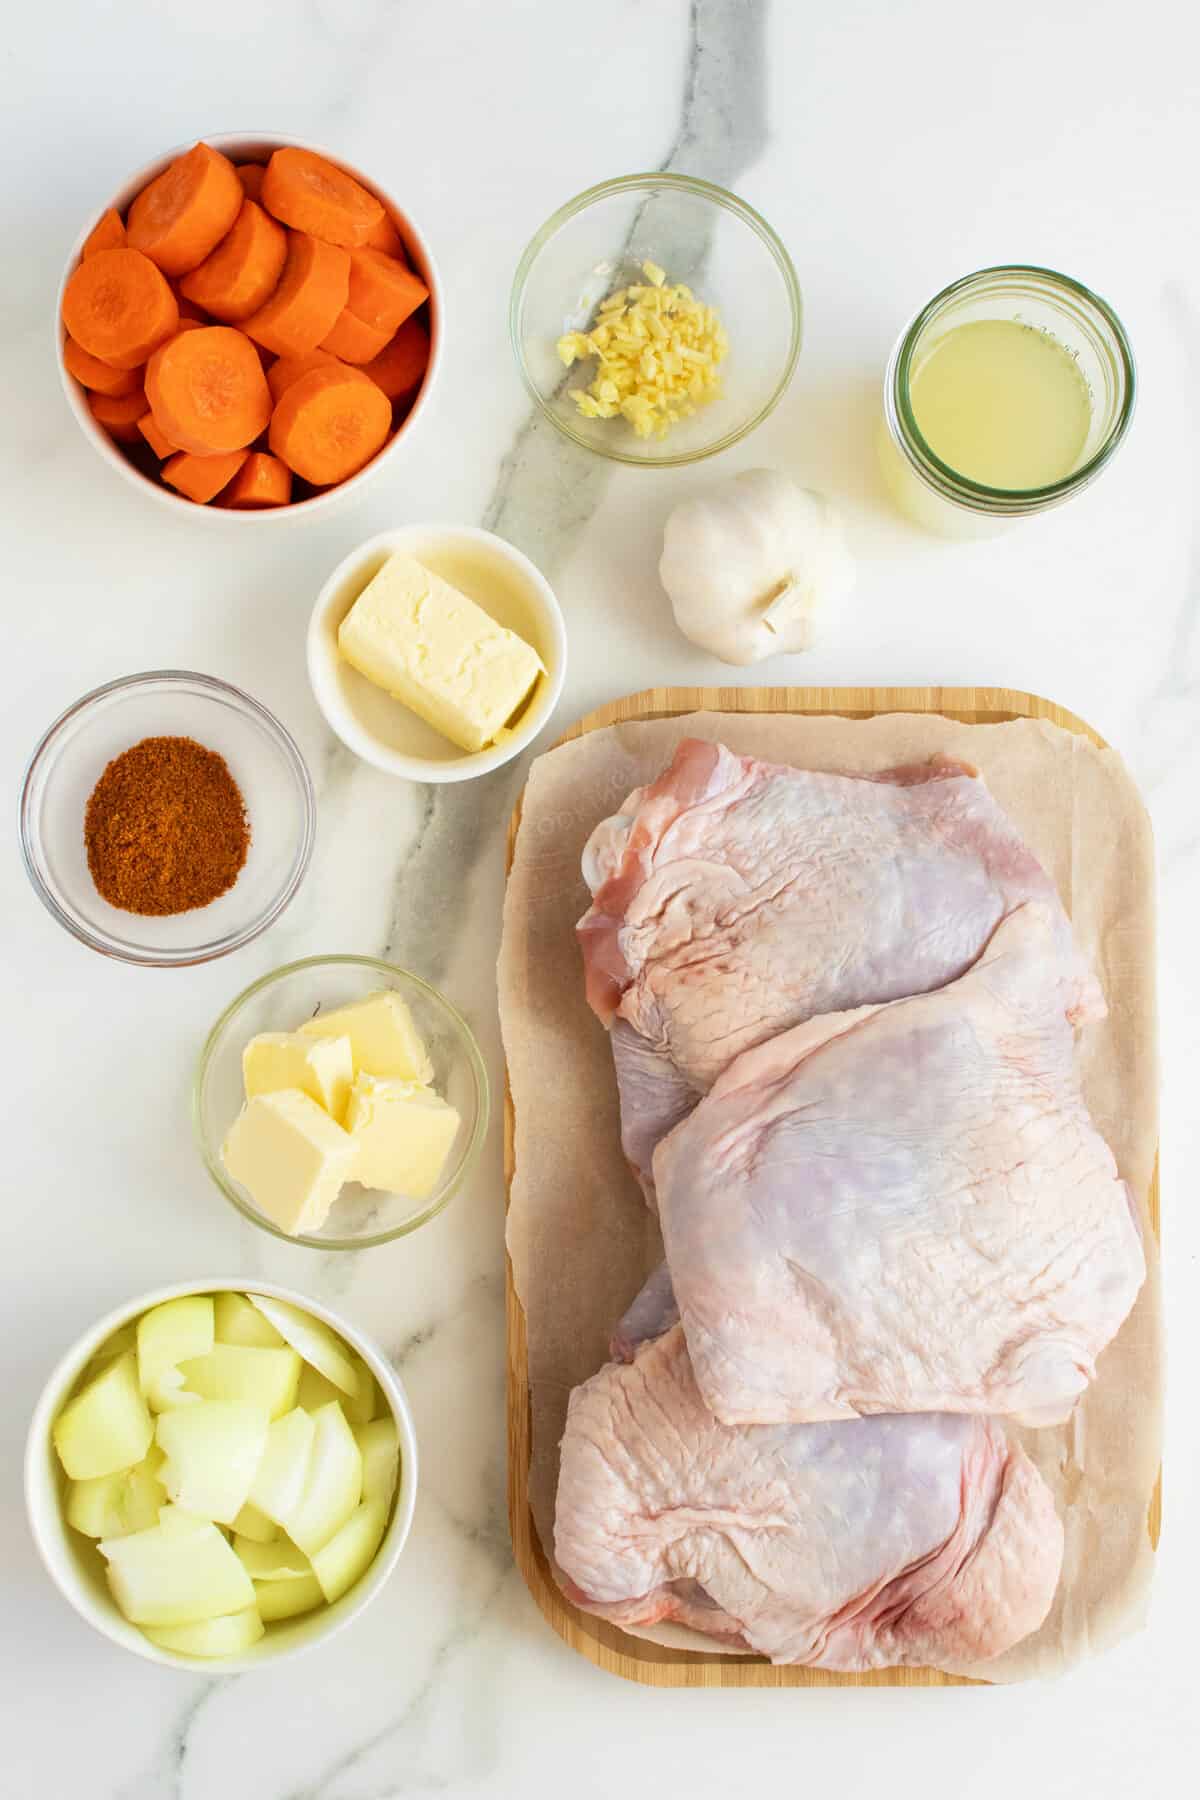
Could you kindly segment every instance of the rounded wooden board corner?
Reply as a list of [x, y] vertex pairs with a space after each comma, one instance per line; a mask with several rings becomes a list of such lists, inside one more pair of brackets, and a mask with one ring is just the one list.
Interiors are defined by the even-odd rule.
[[[759, 1657], [674, 1649], [632, 1636], [574, 1606], [557, 1586], [530, 1511], [527, 1482], [532, 1440], [525, 1317], [506, 1254], [506, 1372], [509, 1520], [515, 1559], [537, 1607], [565, 1644], [601, 1669], [644, 1685], [675, 1688], [921, 1687], [991, 1686], [930, 1668], [892, 1668], [856, 1674], [773, 1664]], [[986, 687], [799, 688], [795, 687], [654, 687], [603, 704], [563, 731], [551, 749], [611, 725], [696, 712], [828, 714], [864, 718], [892, 712], [935, 713], [973, 724], [996, 724], [1024, 718], [1040, 719], [1109, 749], [1107, 741], [1086, 721], [1060, 704], [1026, 691]], [[515, 1168], [513, 1106], [506, 1070], [503, 1113], [506, 1209]], [[1157, 1547], [1161, 1525], [1161, 1471], [1148, 1509], [1147, 1528], [1152, 1545]], [[523, 794], [513, 809], [508, 830], [506, 872], [511, 868], [522, 812]], [[1153, 1228], [1160, 1235], [1158, 1161], [1146, 1200]]]

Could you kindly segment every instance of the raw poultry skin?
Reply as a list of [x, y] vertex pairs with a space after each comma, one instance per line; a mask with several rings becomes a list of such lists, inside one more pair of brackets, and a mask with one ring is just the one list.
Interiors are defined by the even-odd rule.
[[1063, 1535], [1049, 1490], [1029, 1460], [991, 1419], [931, 1413], [821, 1425], [724, 1426], [710, 1416], [693, 1378], [681, 1329], [641, 1346], [632, 1363], [607, 1365], [572, 1393], [562, 1448], [555, 1531], [556, 1557], [572, 1600], [620, 1625], [645, 1627], [668, 1621], [691, 1626], [730, 1647], [756, 1651], [779, 1663], [802, 1663], [840, 1671], [981, 1661], [995, 1656], [1040, 1626], [1049, 1608], [1062, 1561]]
[[667, 1258], [699, 1388], [716, 1416], [729, 1423], [830, 1420], [865, 1414], [943, 1411], [1007, 1414], [1039, 1426], [1065, 1420], [1138, 1293], [1146, 1269], [1131, 1196], [1081, 1097], [1072, 1034], [1085, 978], [1062, 957], [1058, 911], [1030, 902], [1001, 923], [976, 966], [935, 993], [811, 1020], [736, 1058], [694, 1111], [660, 1144], [653, 1161]]
[[1104, 1015], [1099, 988], [1084, 976], [1054, 885], [973, 770], [946, 757], [869, 776], [833, 774], [774, 765], [737, 755], [721, 745], [687, 738], [660, 779], [628, 796], [621, 813], [597, 826], [584, 853], [584, 871], [594, 902], [578, 926], [590, 1004], [610, 1030], [620, 1096], [623, 1147], [652, 1204], [651, 1161], [655, 1147], [740, 1052], [816, 1015], [930, 991], [957, 977], [977, 959], [999, 922], [1027, 899], [1043, 900], [1053, 911], [1057, 955], [1078, 974], [1078, 1020]]

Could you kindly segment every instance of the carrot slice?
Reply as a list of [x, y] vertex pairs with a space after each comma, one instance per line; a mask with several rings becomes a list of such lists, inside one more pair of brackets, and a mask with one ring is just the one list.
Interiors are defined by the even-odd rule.
[[430, 334], [423, 321], [415, 317], [405, 321], [387, 346], [374, 361], [362, 366], [362, 373], [377, 384], [394, 403], [407, 400], [419, 390], [424, 378], [430, 356]]
[[147, 411], [137, 422], [138, 430], [155, 455], [160, 461], [164, 461], [176, 452], [178, 447], [169, 441], [155, 423], [152, 412]]
[[282, 357], [273, 363], [267, 373], [268, 384], [276, 403], [294, 382], [317, 367], [345, 366], [330, 352], [320, 346], [300, 357]]
[[332, 330], [322, 342], [320, 347], [347, 363], [354, 364], [367, 363], [379, 355], [390, 341], [392, 332], [380, 330], [356, 317], [347, 307], [339, 316]]
[[183, 278], [179, 289], [186, 299], [221, 321], [236, 322], [249, 317], [265, 303], [277, 285], [287, 254], [287, 235], [283, 228], [253, 200], [244, 200], [232, 229], [205, 261]]
[[264, 306], [243, 321], [244, 331], [266, 349], [281, 356], [301, 356], [316, 348], [329, 332], [346, 304], [349, 280], [349, 257], [346, 251], [301, 232], [289, 232], [287, 260], [276, 289]]
[[429, 291], [424, 282], [402, 262], [381, 252], [367, 248], [353, 250], [350, 254], [351, 265], [347, 307], [359, 320], [390, 335], [429, 297]]
[[162, 469], [163, 480], [174, 487], [187, 498], [199, 504], [206, 504], [217, 496], [237, 474], [247, 459], [248, 451], [241, 449], [228, 453], [203, 456], [182, 452], [172, 456]]
[[262, 192], [263, 205], [285, 224], [334, 245], [349, 247], [363, 244], [385, 216], [382, 203], [353, 178], [318, 154], [294, 147], [283, 147], [273, 153], [265, 174]]
[[146, 413], [148, 405], [145, 393], [140, 387], [134, 392], [119, 397], [95, 393], [88, 393], [88, 405], [95, 419], [119, 442], [138, 442], [139, 438], [138, 422]]
[[232, 228], [244, 198], [242, 186], [231, 161], [202, 142], [178, 158], [137, 196], [129, 211], [127, 228], [128, 244], [146, 254], [168, 275], [180, 275], [197, 267]]
[[290, 503], [292, 487], [292, 473], [279, 459], [267, 453], [251, 453], [223, 496], [221, 504], [232, 509], [256, 510]]
[[176, 334], [183, 332], [209, 328], [211, 322], [204, 316], [195, 316], [189, 314], [180, 316]]
[[63, 320], [69, 334], [84, 350], [118, 369], [138, 368], [178, 326], [178, 306], [168, 283], [152, 261], [136, 249], [116, 248], [97, 251], [79, 264], [67, 281], [63, 299]]
[[126, 231], [120, 215], [115, 208], [108, 208], [85, 241], [81, 253], [81, 258], [85, 259], [103, 249], [126, 247]]
[[375, 249], [403, 261], [407, 260], [404, 244], [396, 225], [385, 209], [383, 217], [379, 224], [372, 230], [364, 241], [364, 246]]
[[242, 186], [245, 197], [260, 203], [265, 166], [259, 163], [249, 162], [235, 165], [236, 171]]
[[270, 392], [256, 350], [243, 333], [230, 327], [217, 326], [181, 332], [152, 356], [146, 373], [146, 392], [159, 430], [180, 449], [203, 457], [241, 450], [251, 443], [267, 425], [272, 407]]
[[269, 434], [270, 450], [302, 478], [320, 487], [342, 482], [363, 467], [383, 446], [391, 430], [391, 406], [383, 392], [353, 369], [317, 367], [290, 385], [274, 409]]
[[92, 355], [68, 336], [63, 344], [63, 362], [68, 371], [82, 386], [96, 392], [115, 397], [130, 393], [142, 385], [141, 373], [138, 369], [120, 370]]

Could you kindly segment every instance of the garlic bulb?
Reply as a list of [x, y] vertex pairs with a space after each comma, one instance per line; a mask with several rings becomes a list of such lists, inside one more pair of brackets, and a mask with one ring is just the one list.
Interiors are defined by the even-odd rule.
[[817, 615], [852, 591], [855, 573], [838, 514], [828, 501], [775, 470], [760, 469], [743, 472], [708, 494], [680, 503], [667, 518], [659, 573], [683, 635], [729, 664], [748, 665], [777, 654], [807, 650], [817, 638]]

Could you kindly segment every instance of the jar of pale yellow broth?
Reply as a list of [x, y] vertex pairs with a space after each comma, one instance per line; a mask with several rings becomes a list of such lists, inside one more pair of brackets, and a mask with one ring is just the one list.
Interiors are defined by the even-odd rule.
[[879, 449], [885, 478], [896, 502], [918, 525], [945, 537], [975, 537], [993, 533], [1012, 521], [1055, 507], [1088, 485], [1111, 460], [1133, 417], [1136, 381], [1132, 352], [1120, 320], [1100, 297], [1063, 275], [1039, 267], [1004, 266], [977, 271], [943, 290], [918, 313], [896, 344], [886, 372]]

